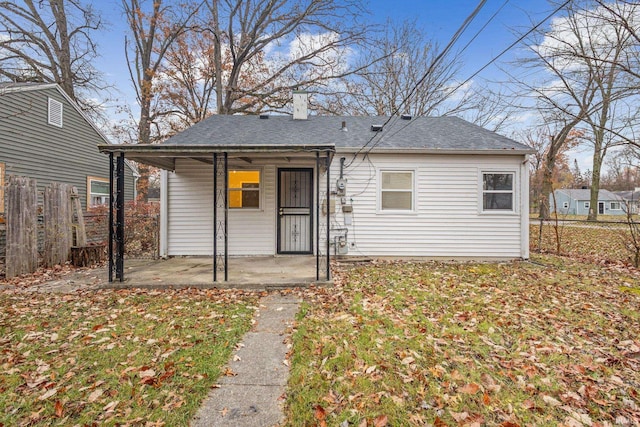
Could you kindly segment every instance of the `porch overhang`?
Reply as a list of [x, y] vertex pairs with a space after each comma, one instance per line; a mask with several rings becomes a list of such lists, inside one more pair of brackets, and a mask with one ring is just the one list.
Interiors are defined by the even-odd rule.
[[130, 145], [122, 144], [118, 145], [102, 144], [97, 146], [100, 152], [107, 154], [112, 153], [123, 153], [127, 159], [170, 171], [174, 171], [176, 159], [189, 158], [207, 163], [212, 163], [212, 154], [226, 154], [229, 160], [237, 160], [250, 163], [258, 159], [290, 159], [315, 158], [317, 152], [328, 158], [330, 164], [335, 153], [335, 144], [248, 144], [226, 145], [201, 144], [197, 145], [162, 144], [140, 144]]
[[228, 166], [238, 163], [249, 164], [259, 161], [314, 161], [316, 168], [315, 190], [316, 196], [315, 209], [316, 245], [316, 280], [319, 281], [323, 269], [326, 281], [330, 281], [330, 210], [326, 208], [325, 244], [326, 262], [321, 263], [320, 232], [320, 218], [321, 212], [320, 194], [322, 190], [320, 177], [322, 169], [325, 175], [324, 190], [327, 200], [330, 196], [330, 166], [335, 153], [335, 144], [244, 144], [232, 145], [194, 144], [184, 145], [174, 144], [98, 145], [99, 151], [109, 156], [110, 172], [109, 247], [109, 283], [115, 278], [122, 282], [124, 278], [124, 171], [123, 167], [125, 159], [131, 160], [169, 171], [175, 171], [177, 159], [191, 159], [209, 164], [213, 166], [213, 267], [213, 282], [218, 282], [218, 267], [222, 266], [225, 283], [228, 279], [228, 218], [229, 214], [228, 191]]

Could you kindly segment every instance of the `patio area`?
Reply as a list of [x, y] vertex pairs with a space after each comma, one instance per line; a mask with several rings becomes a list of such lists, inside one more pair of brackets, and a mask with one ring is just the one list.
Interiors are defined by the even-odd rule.
[[129, 288], [134, 287], [157, 288], [181, 288], [186, 287], [209, 288], [233, 288], [257, 290], [279, 289], [317, 285], [330, 285], [332, 281], [316, 280], [316, 256], [292, 256], [230, 257], [228, 261], [228, 281], [213, 282], [213, 257], [177, 257], [155, 260], [147, 260], [131, 259], [125, 261], [124, 282], [118, 282], [108, 283], [106, 269], [104, 275], [104, 282], [100, 283], [99, 288]]

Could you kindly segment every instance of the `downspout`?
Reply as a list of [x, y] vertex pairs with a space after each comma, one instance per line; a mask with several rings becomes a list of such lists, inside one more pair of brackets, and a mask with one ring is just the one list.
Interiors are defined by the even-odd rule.
[[168, 172], [163, 169], [160, 176], [161, 180], [160, 185], [160, 232], [159, 255], [162, 258], [168, 258]]
[[521, 164], [520, 171], [520, 195], [521, 204], [520, 208], [521, 212], [521, 255], [522, 259], [529, 259], [529, 191], [528, 187], [529, 155], [525, 155], [524, 160]]

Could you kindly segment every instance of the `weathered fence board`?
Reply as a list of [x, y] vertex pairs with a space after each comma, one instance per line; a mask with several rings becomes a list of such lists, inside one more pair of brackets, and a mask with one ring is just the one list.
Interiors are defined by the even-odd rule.
[[77, 188], [74, 186], [71, 190], [71, 195], [73, 206], [73, 212], [74, 220], [73, 225], [75, 232], [75, 241], [74, 246], [83, 247], [87, 245], [87, 237], [83, 213], [81, 205], [80, 199]]
[[72, 201], [71, 197], [72, 191], [71, 186], [61, 183], [53, 182], [44, 190], [44, 215], [45, 241], [43, 261], [45, 266], [53, 266], [57, 264], [63, 264], [69, 259], [71, 247], [73, 242], [72, 213]]
[[37, 213], [37, 184], [35, 180], [26, 177], [10, 176], [6, 187], [6, 275], [9, 278], [34, 272], [38, 267]]

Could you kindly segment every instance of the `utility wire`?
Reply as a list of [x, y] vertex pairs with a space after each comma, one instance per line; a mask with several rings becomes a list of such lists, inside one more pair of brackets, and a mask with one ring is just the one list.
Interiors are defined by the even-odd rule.
[[[559, 6], [525, 33], [489, 61], [465, 80], [447, 94], [444, 99], [448, 98], [456, 91], [465, 85], [506, 53], [518, 44], [533, 32], [535, 31], [543, 24], [571, 2], [573, 0], [567, 0]], [[380, 143], [378, 142], [369, 147], [365, 154], [366, 155]], [[415, 120], [411, 120], [401, 129], [394, 133], [395, 134], [412, 124]]]
[[[437, 56], [417, 83], [413, 87], [409, 93], [394, 110], [387, 120], [382, 125], [383, 128], [397, 115], [400, 110], [408, 101], [427, 78], [432, 73], [434, 69], [444, 57], [451, 49], [473, 20], [484, 6], [487, 0], [481, 0], [472, 13], [464, 20], [462, 24], [450, 40], [445, 48]], [[375, 133], [353, 156], [351, 160], [344, 166], [346, 167], [350, 166], [357, 157], [376, 137], [379, 133]]]
[[[499, 14], [510, 1], [511, 0], [506, 0], [487, 21], [474, 35], [457, 54], [458, 55], [462, 54], [477, 38], [487, 27]], [[414, 121], [410, 120], [400, 128], [390, 135], [389, 134], [389, 138], [391, 138], [402, 131]], [[439, 103], [447, 99], [448, 93], [444, 98], [437, 102]]]

